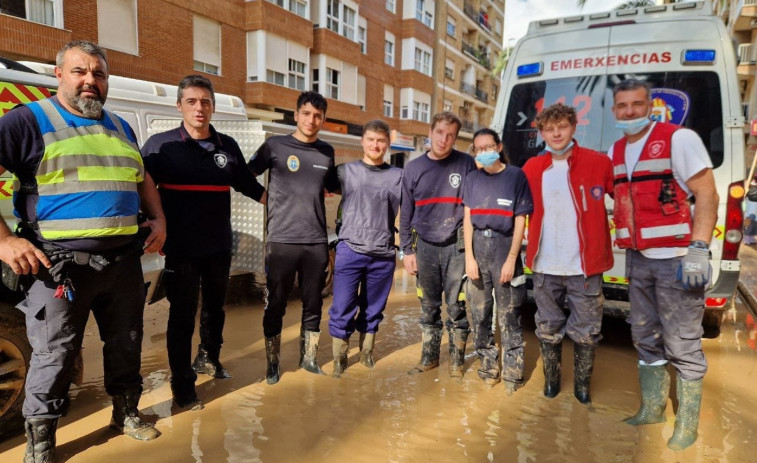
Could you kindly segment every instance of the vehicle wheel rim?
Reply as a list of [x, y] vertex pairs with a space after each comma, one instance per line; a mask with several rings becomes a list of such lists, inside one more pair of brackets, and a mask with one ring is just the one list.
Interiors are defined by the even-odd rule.
[[7, 340], [0, 339], [0, 416], [4, 415], [16, 401], [23, 391], [24, 380], [26, 375], [27, 370], [26, 363], [21, 350], [13, 343]]

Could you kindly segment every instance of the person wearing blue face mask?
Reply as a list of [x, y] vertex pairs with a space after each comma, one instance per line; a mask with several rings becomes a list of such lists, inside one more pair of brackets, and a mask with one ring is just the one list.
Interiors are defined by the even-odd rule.
[[641, 388], [641, 404], [639, 412], [625, 421], [633, 426], [666, 422], [665, 411], [670, 385], [667, 362], [672, 364], [677, 373], [678, 408], [673, 435], [667, 445], [674, 450], [683, 450], [696, 442], [702, 390], [702, 379], [708, 369], [701, 343], [705, 288], [710, 279], [709, 245], [717, 219], [718, 198], [710, 158], [697, 132], [671, 124], [648, 120], [651, 108], [651, 87], [648, 82], [629, 78], [613, 87], [613, 114], [625, 135], [607, 151], [614, 164], [616, 245], [626, 250], [626, 269], [629, 280], [630, 322], [633, 341], [639, 357], [638, 369]]
[[[539, 340], [545, 378], [544, 395], [551, 399], [560, 392], [562, 339], [567, 335], [573, 342], [574, 374], [574, 394], [578, 401], [585, 404], [590, 403], [589, 385], [592, 372], [596, 347], [601, 338], [600, 334], [603, 308], [602, 273], [612, 267], [613, 261], [608, 221], [604, 201], [605, 195], [613, 192], [612, 164], [605, 155], [579, 146], [573, 138], [577, 127], [577, 116], [574, 108], [558, 103], [543, 110], [536, 118], [536, 125], [545, 143], [545, 153], [532, 158], [522, 167], [530, 185], [534, 203], [534, 211], [529, 220], [526, 262], [533, 272], [533, 293], [537, 307], [536, 320], [536, 335]], [[563, 310], [565, 300], [570, 310], [568, 317]]]
[[[473, 148], [476, 162], [481, 168], [468, 174], [463, 193], [464, 214], [463, 225], [465, 245], [466, 295], [472, 320], [475, 348], [482, 364], [478, 374], [486, 384], [492, 386], [504, 378], [507, 395], [511, 395], [523, 382], [524, 362], [524, 345], [520, 308], [526, 297], [525, 277], [520, 252], [525, 229], [525, 217], [534, 209], [526, 177], [520, 168], [508, 165], [499, 136], [492, 129], [482, 128], [473, 135]], [[492, 327], [494, 300], [497, 304], [497, 320], [500, 326], [502, 351], [501, 362], [499, 348], [495, 345]]]

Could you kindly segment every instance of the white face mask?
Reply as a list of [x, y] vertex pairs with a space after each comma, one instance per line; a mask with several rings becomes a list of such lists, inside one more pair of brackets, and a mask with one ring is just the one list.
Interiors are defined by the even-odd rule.
[[557, 156], [561, 156], [568, 151], [574, 146], [574, 142], [572, 139], [563, 149], [559, 150], [555, 150], [545, 143], [545, 150]]
[[644, 130], [651, 121], [647, 116], [631, 120], [617, 120], [615, 126], [623, 131], [627, 135], [635, 135], [639, 133]]

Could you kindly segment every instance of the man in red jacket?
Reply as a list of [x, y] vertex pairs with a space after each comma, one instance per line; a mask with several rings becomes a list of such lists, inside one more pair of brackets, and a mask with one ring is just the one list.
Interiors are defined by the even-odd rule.
[[[578, 123], [574, 108], [558, 103], [543, 110], [536, 118], [537, 127], [545, 143], [545, 154], [529, 159], [523, 168], [532, 192], [534, 207], [529, 223], [526, 263], [533, 272], [534, 297], [537, 305], [536, 322], [536, 334], [540, 341], [545, 377], [544, 396], [554, 398], [560, 392], [561, 372], [561, 343], [566, 334], [574, 341], [574, 396], [582, 403], [590, 403], [589, 386], [596, 346], [601, 338], [600, 332], [603, 309], [602, 273], [612, 267], [613, 261], [608, 221], [603, 197], [613, 192], [612, 165], [608, 157], [595, 151], [580, 147], [573, 138]], [[571, 314], [567, 318], [562, 309], [566, 297]]]

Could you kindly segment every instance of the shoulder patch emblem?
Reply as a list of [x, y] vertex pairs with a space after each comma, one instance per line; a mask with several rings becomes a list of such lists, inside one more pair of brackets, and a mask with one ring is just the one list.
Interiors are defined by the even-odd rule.
[[298, 171], [300, 166], [300, 162], [297, 156], [295, 155], [290, 155], [287, 159], [287, 165], [288, 169], [292, 172], [294, 172]]
[[457, 188], [460, 186], [462, 178], [461, 174], [457, 173], [453, 173], [449, 175], [449, 183], [453, 188]]
[[225, 152], [218, 152], [214, 154], [214, 160], [218, 167], [223, 168], [227, 164], [228, 160]]

